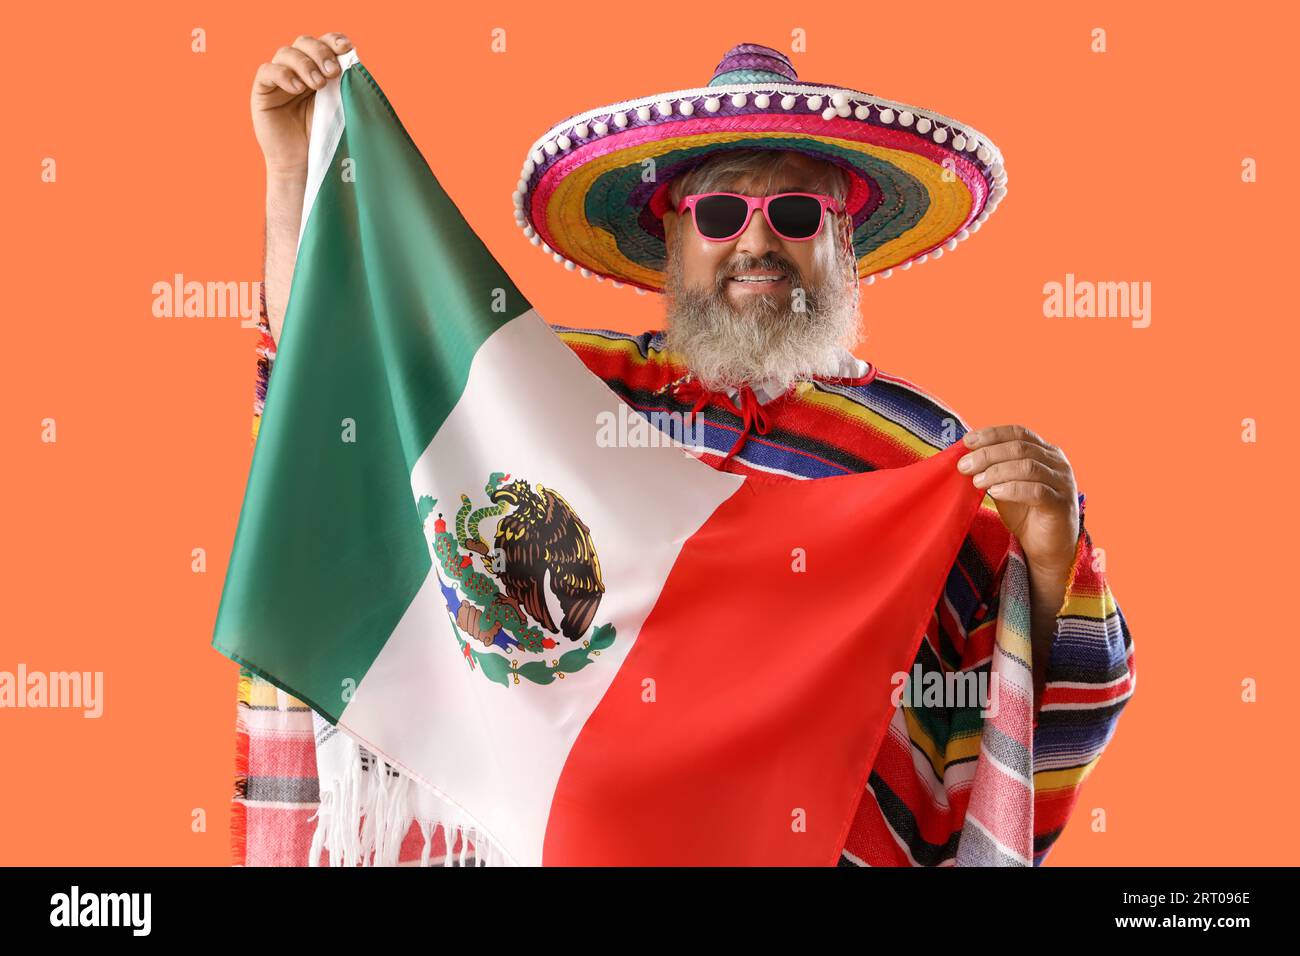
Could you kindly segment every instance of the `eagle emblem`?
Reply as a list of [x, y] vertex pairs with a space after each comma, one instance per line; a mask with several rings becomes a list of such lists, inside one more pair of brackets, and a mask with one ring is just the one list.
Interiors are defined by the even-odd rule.
[[[548, 684], [589, 665], [615, 638], [611, 624], [593, 626], [606, 587], [590, 529], [559, 491], [499, 472], [492, 474], [484, 488], [489, 503], [477, 508], [470, 497], [463, 493], [451, 530], [441, 512], [437, 514], [430, 542], [443, 596], [463, 655], [469, 666], [501, 684], [519, 683], [521, 678]], [[434, 514], [438, 500], [426, 495], [420, 499], [420, 518], [427, 531], [429, 517]], [[480, 524], [492, 517], [498, 518], [491, 546], [480, 533]], [[571, 648], [548, 660], [546, 656], [567, 641]], [[553, 611], [547, 596], [548, 589], [556, 604]]]

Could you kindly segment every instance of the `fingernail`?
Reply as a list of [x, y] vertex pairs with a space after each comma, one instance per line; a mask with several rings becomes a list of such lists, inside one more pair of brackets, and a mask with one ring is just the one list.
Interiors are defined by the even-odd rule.
[[295, 77], [291, 81], [291, 85], [295, 92], [301, 92], [304, 88], [304, 87], [301, 81]]
[[963, 440], [968, 447], [973, 447], [975, 443], [975, 432], [969, 432], [964, 435]]
[[324, 72], [331, 75], [337, 70], [337, 62], [331, 59], [332, 60], [326, 60], [323, 66]]
[[973, 467], [973, 460], [971, 456], [965, 456], [959, 459], [958, 466], [959, 470], [963, 472], [969, 472]]
[[317, 71], [313, 70], [310, 75], [311, 80], [314, 84], [318, 84], [323, 82], [323, 78], [321, 74]]

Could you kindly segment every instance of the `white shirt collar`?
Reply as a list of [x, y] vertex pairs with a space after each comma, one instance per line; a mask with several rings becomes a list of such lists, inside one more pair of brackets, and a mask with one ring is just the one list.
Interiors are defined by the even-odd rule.
[[[842, 348], [838, 361], [838, 365], [835, 370], [820, 374], [818, 378], [856, 378], [867, 374], [870, 365]], [[782, 388], [781, 383], [772, 378], [751, 386], [755, 396], [761, 404], [765, 405], [782, 395], [788, 388]], [[739, 389], [733, 386], [727, 386], [725, 392], [729, 398], [736, 399]]]

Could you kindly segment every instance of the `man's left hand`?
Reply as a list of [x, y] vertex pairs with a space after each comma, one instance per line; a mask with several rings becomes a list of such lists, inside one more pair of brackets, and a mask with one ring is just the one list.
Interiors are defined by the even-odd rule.
[[985, 489], [994, 500], [1003, 523], [1018, 540], [1032, 571], [1065, 579], [1074, 565], [1080, 527], [1077, 489], [1071, 465], [1061, 449], [1045, 441], [1025, 426], [1011, 424], [971, 430], [962, 440], [972, 450], [958, 459], [958, 470], [973, 476], [974, 485]]

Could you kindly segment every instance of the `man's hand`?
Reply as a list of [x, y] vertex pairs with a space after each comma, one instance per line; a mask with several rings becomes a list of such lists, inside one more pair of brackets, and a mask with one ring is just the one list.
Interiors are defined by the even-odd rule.
[[280, 341], [295, 262], [306, 183], [315, 92], [341, 73], [336, 56], [352, 49], [351, 40], [337, 31], [317, 38], [302, 34], [291, 45], [279, 48], [270, 61], [258, 66], [251, 95], [251, 109], [255, 133], [266, 164], [266, 247], [264, 271], [268, 323], [273, 341]]
[[974, 450], [958, 459], [958, 470], [973, 475], [974, 484], [987, 490], [994, 499], [1004, 524], [1019, 541], [1031, 571], [1043, 578], [1057, 578], [1064, 583], [1074, 564], [1080, 529], [1077, 489], [1071, 465], [1061, 450], [1022, 425], [1002, 425], [969, 431], [962, 441]]
[[957, 466], [960, 472], [974, 475], [973, 482], [993, 497], [1003, 523], [1019, 541], [1029, 570], [1034, 725], [1043, 699], [1057, 618], [1076, 557], [1081, 529], [1076, 484], [1070, 463], [1059, 448], [1048, 443], [1022, 425], [1004, 425], [969, 431], [963, 440], [973, 451], [960, 457]]
[[324, 87], [327, 81], [338, 76], [340, 69], [336, 56], [352, 49], [350, 39], [335, 31], [317, 38], [304, 34], [295, 39], [292, 45], [279, 48], [269, 62], [261, 64], [256, 72], [251, 95], [251, 110], [255, 134], [262, 151], [268, 174], [306, 174], [315, 91]]

